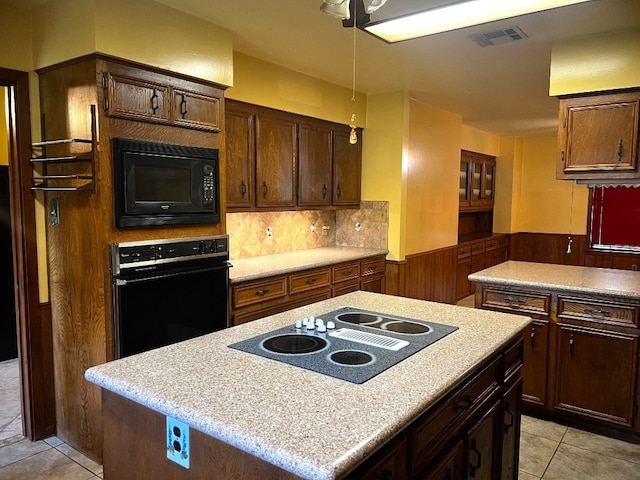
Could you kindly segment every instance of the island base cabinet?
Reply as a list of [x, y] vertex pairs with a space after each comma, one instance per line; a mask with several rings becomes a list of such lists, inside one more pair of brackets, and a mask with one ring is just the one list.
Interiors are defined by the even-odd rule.
[[103, 464], [104, 480], [208, 480], [214, 478], [218, 480], [255, 480], [259, 479], [280, 480], [301, 480], [301, 477], [288, 472], [194, 429], [190, 429], [190, 468], [186, 469], [166, 458], [166, 417], [141, 405], [103, 389], [102, 397], [104, 429]]
[[416, 477], [416, 480], [454, 480], [463, 478], [463, 473], [464, 453], [462, 441], [459, 441], [454, 448], [437, 463], [430, 471], [426, 472], [421, 476]]
[[558, 359], [556, 385], [555, 409], [628, 427], [632, 426], [634, 411], [635, 380], [637, 371], [638, 336], [593, 329], [570, 325], [558, 324]]
[[493, 480], [495, 476], [496, 463], [495, 458], [496, 452], [499, 451], [495, 444], [498, 414], [500, 404], [497, 400], [481, 417], [470, 429], [465, 439], [465, 470], [466, 474], [463, 478], [467, 480]]

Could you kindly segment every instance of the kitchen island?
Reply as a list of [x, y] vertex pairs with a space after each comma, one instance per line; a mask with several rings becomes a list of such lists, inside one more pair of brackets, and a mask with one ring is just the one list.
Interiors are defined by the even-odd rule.
[[475, 307], [495, 311], [526, 314], [533, 318], [533, 322], [524, 334], [523, 396], [528, 412], [601, 433], [640, 443], [640, 374], [639, 370], [640, 336], [640, 272], [635, 271], [514, 261], [509, 261], [468, 276], [470, 280], [476, 282]]
[[[468, 478], [464, 471], [487, 470], [493, 479], [494, 470], [517, 471], [522, 330], [530, 324], [530, 318], [359, 291], [268, 317], [211, 334], [91, 368], [85, 378], [103, 388], [105, 433], [104, 474], [106, 480], [207, 478], [224, 479], [303, 478], [307, 479], [378, 478], [441, 478], [424, 472]], [[348, 306], [457, 327], [457, 330], [359, 385], [228, 347], [232, 344], [283, 327], [306, 317], [336, 310]], [[189, 471], [166, 459], [165, 415], [191, 426], [191, 466]]]

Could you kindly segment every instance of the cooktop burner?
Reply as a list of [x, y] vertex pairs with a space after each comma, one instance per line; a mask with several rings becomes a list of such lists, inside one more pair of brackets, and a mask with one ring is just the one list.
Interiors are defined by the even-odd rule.
[[317, 372], [354, 383], [363, 383], [390, 367], [455, 331], [457, 327], [426, 321], [373, 312], [349, 307], [344, 307], [338, 310], [299, 320], [295, 324], [230, 345], [232, 348]]

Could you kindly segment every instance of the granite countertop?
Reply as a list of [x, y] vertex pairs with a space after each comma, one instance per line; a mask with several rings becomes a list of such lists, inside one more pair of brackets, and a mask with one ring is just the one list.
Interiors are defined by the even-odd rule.
[[236, 282], [250, 280], [312, 268], [325, 266], [337, 263], [355, 260], [376, 255], [386, 255], [388, 250], [383, 250], [355, 247], [325, 247], [313, 249], [304, 250], [240, 259], [233, 259], [229, 262], [234, 266], [230, 270], [230, 282]]
[[514, 261], [508, 261], [470, 275], [468, 280], [476, 282], [486, 282], [511, 286], [521, 286], [539, 288], [547, 288], [592, 294], [615, 295], [636, 299], [640, 299], [640, 272], [636, 271], [552, 264]]
[[[200, 337], [91, 368], [86, 373], [86, 379], [115, 393], [184, 422], [192, 427], [306, 479], [332, 480], [341, 478], [443, 396], [486, 359], [518, 336], [531, 320], [527, 317], [358, 291]], [[339, 309], [348, 306], [457, 326], [458, 330], [362, 384], [355, 384], [230, 348], [230, 344], [292, 324], [298, 319]]]

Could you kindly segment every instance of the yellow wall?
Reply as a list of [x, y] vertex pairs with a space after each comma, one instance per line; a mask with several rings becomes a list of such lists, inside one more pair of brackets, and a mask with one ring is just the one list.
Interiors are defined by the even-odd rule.
[[408, 142], [406, 152], [406, 161], [407, 167], [404, 172], [406, 179], [406, 214], [404, 220], [406, 224], [406, 255], [427, 251], [457, 244], [459, 202], [458, 193], [461, 132], [462, 121], [461, 117], [431, 106], [411, 98], [409, 106]]
[[481, 153], [498, 157], [500, 154], [501, 137], [497, 135], [485, 132], [466, 125], [462, 125], [461, 130], [461, 149]]
[[49, 0], [33, 10], [33, 56], [36, 69], [95, 52], [103, 53], [211, 81], [223, 85], [232, 85], [233, 79], [232, 32], [205, 21], [149, 0]]
[[9, 153], [8, 146], [8, 138], [7, 107], [6, 97], [7, 93], [7, 89], [0, 86], [0, 165], [8, 165], [8, 157]]
[[29, 71], [33, 69], [32, 54], [31, 23], [31, 15], [29, 11], [20, 7], [20, 2], [2, 2], [0, 18], [0, 66], [11, 69], [23, 71]]
[[[346, 124], [351, 122], [351, 103], [352, 93], [351, 89], [343, 87], [281, 67], [235, 51], [233, 58], [234, 76], [234, 85], [226, 91], [225, 97], [263, 106]], [[364, 94], [357, 93], [354, 109], [357, 126], [365, 126], [367, 99]]]
[[563, 41], [553, 44], [551, 54], [550, 83], [549, 96], [557, 96], [567, 94], [634, 87], [640, 86], [640, 29], [639, 29]]
[[369, 95], [367, 99], [367, 107], [366, 128], [363, 135], [362, 196], [362, 200], [389, 200], [388, 259], [395, 260], [404, 259], [405, 217], [406, 195], [403, 160], [403, 151], [406, 119], [404, 92], [400, 91], [385, 94]]
[[[557, 136], [529, 137], [522, 139], [521, 166], [519, 172], [517, 158], [515, 164], [512, 221], [512, 232], [529, 232], [586, 234], [586, 228], [588, 197], [588, 187], [584, 185], [576, 185], [571, 181], [555, 180], [555, 167], [557, 148]], [[573, 204], [571, 199], [572, 195], [573, 187]]]

